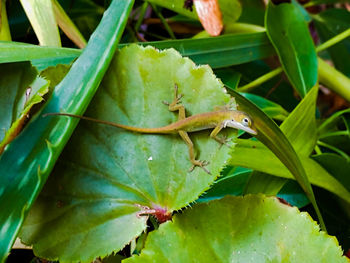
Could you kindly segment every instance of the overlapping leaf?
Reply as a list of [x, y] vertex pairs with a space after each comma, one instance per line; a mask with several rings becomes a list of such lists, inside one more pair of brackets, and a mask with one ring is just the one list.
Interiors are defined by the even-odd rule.
[[[146, 206], [166, 215], [186, 206], [206, 190], [219, 174], [229, 156], [230, 149], [209, 138], [210, 131], [199, 132], [191, 135], [197, 151], [197, 158], [211, 162], [207, 167], [211, 174], [198, 167], [191, 172], [187, 146], [177, 134], [165, 135], [153, 135], [137, 134], [107, 126], [80, 121], [81, 122], [38, 200], [23, 229], [22, 238], [27, 243], [34, 244], [34, 250], [38, 255], [52, 259], [60, 258], [60, 262], [75, 261], [86, 261], [119, 250], [146, 229], [145, 217], [138, 217], [137, 213], [141, 211], [141, 206]], [[221, 82], [214, 76], [208, 66], [197, 67], [192, 61], [181, 57], [174, 49], [160, 52], [151, 47], [143, 48], [133, 45], [120, 51], [113, 62], [94, 100], [88, 110], [86, 115], [99, 119], [141, 127], [161, 127], [177, 120], [177, 114], [169, 111], [162, 101], [172, 101], [174, 96], [174, 84], [178, 85], [180, 93], [184, 94], [182, 101], [190, 115], [211, 111], [216, 106], [222, 106], [229, 102], [230, 98], [226, 93]], [[232, 130], [228, 135], [232, 137], [236, 133]], [[68, 118], [55, 116], [50, 118]], [[44, 212], [51, 216], [42, 216]]]
[[281, 120], [285, 120], [289, 113], [280, 105], [274, 102], [260, 96], [254, 94], [246, 93], [241, 93], [244, 97], [248, 99], [255, 104], [268, 116], [272, 119]]
[[[68, 123], [64, 120], [45, 118], [37, 116], [16, 139], [8, 146], [0, 157], [0, 169], [1, 173], [0, 182], [0, 232], [3, 236], [0, 240], [0, 261], [4, 261], [11, 247], [27, 213], [44, 184], [58, 157], [77, 124], [77, 120], [73, 120]], [[109, 8], [109, 13], [104, 16], [97, 30], [90, 40], [88, 45], [62, 82], [57, 86], [51, 99], [45, 106], [42, 113], [56, 111], [63, 108], [73, 113], [82, 114], [93, 96], [109, 64], [125, 26], [127, 18], [133, 4], [132, 0], [119, 1], [113, 0]]]
[[281, 3], [275, 6], [270, 0], [267, 8], [265, 18], [265, 24], [269, 38], [274, 46], [278, 55], [285, 72], [292, 84], [301, 96], [305, 96], [308, 91], [316, 84], [317, 78], [317, 58], [315, 48], [307, 26], [302, 8], [295, 0], [290, 3]]
[[[350, 12], [344, 9], [333, 8], [324, 11], [317, 15], [313, 15], [315, 25], [318, 33], [323, 41], [324, 42], [350, 28]], [[350, 75], [350, 57], [349, 53], [350, 47], [350, 42], [347, 38], [345, 40], [327, 49], [330, 54], [335, 67], [349, 77]]]
[[[292, 175], [271, 151], [266, 148], [262, 143], [246, 140], [238, 140], [235, 151], [234, 151], [232, 160], [229, 162], [233, 165], [238, 165], [260, 171], [277, 176], [290, 179], [294, 179]], [[350, 203], [350, 192], [336, 179], [332, 176], [315, 161], [308, 157], [299, 156], [301, 162], [308, 176], [308, 180], [315, 185], [323, 188], [335, 194]]]
[[[200, 39], [189, 39], [169, 41], [147, 42], [139, 43], [144, 46], [151, 45], [160, 49], [173, 48], [177, 50], [184, 56], [189, 56], [196, 64], [209, 64], [211, 67], [216, 68], [245, 63], [251, 61], [268, 57], [274, 55], [275, 53], [266, 33], [254, 33], [238, 35], [227, 35], [214, 38]], [[41, 47], [27, 44], [10, 42], [0, 42], [0, 63], [9, 62], [24, 61], [31, 60], [34, 65], [38, 66], [42, 69], [60, 63], [69, 63], [75, 58], [81, 54], [81, 50], [75, 49], [63, 48]], [[121, 44], [119, 47], [126, 46]]]
[[21, 0], [21, 3], [25, 11], [27, 16], [30, 21], [33, 28], [39, 41], [40, 45], [47, 46], [61, 47], [61, 42], [58, 28], [53, 10], [52, 4], [51, 0]]
[[149, 234], [145, 248], [139, 256], [135, 255], [124, 262], [225, 262], [333, 262], [348, 262], [346, 258], [342, 256], [342, 251], [335, 238], [329, 236], [319, 230], [317, 225], [306, 213], [300, 213], [297, 209], [282, 204], [275, 198], [267, 198], [260, 195], [248, 195], [244, 197], [229, 197], [219, 200], [197, 205], [181, 214], [176, 215], [172, 221], [161, 225], [159, 229]]
[[[349, 202], [350, 200], [350, 193], [334, 178], [325, 170], [313, 160], [308, 157], [316, 143], [316, 131], [315, 106], [318, 87], [314, 87], [296, 108], [288, 117], [281, 126], [282, 129], [290, 141], [297, 152], [310, 182], [326, 189], [336, 194]], [[273, 153], [264, 146], [261, 142], [242, 140], [238, 140], [237, 150], [232, 153], [231, 165], [238, 165], [285, 178], [292, 178], [291, 175]], [[300, 184], [300, 177], [298, 181]]]
[[[250, 113], [253, 118], [258, 131], [257, 138], [267, 146], [289, 170], [305, 192], [315, 209], [321, 224], [322, 229], [326, 229], [324, 223], [316, 202], [311, 185], [305, 171], [305, 169], [293, 147], [286, 137], [273, 121], [269, 118], [258, 108], [242, 96], [232, 90], [231, 92], [235, 94], [235, 97], [240, 109]], [[232, 154], [231, 165], [240, 165], [244, 167], [253, 168], [249, 165], [255, 166], [257, 161], [253, 161], [248, 165], [243, 159], [241, 164], [237, 162], [236, 158], [237, 154], [237, 150]], [[307, 97], [315, 98], [315, 93], [318, 91], [316, 86], [314, 90], [310, 91]], [[311, 110], [310, 114], [314, 114], [315, 110], [312, 106], [309, 110]], [[261, 169], [266, 167], [268, 163], [266, 159]], [[259, 160], [263, 160], [265, 156], [261, 155]], [[303, 102], [304, 107], [307, 108], [308, 104]], [[252, 151], [257, 147], [254, 144]], [[285, 122], [289, 119], [292, 120], [290, 115]], [[296, 144], [298, 141], [296, 140], [292, 143]], [[308, 123], [308, 119], [303, 121]], [[247, 141], [248, 145], [251, 141]], [[255, 169], [261, 171], [266, 172], [266, 171]], [[298, 135], [296, 138], [300, 138]], [[245, 153], [250, 156], [249, 153]], [[260, 142], [256, 142], [261, 144]]]
[[0, 154], [2, 153], [6, 145], [12, 141], [20, 132], [30, 116], [29, 113], [33, 106], [43, 101], [43, 96], [49, 91], [48, 87], [49, 83], [45, 80], [37, 76], [36, 70], [27, 61], [22, 63], [6, 64], [0, 64], [0, 106], [2, 110], [0, 118]]

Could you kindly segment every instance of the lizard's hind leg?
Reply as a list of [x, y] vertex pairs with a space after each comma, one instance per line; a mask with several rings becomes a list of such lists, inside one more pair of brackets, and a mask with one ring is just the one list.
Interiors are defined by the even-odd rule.
[[179, 130], [179, 134], [181, 137], [186, 143], [188, 147], [189, 153], [189, 157], [192, 164], [192, 166], [189, 171], [191, 172], [197, 166], [201, 167], [206, 173], [211, 174], [211, 173], [204, 167], [210, 163], [206, 161], [197, 160], [195, 159], [194, 148], [193, 142], [191, 140], [187, 132]]

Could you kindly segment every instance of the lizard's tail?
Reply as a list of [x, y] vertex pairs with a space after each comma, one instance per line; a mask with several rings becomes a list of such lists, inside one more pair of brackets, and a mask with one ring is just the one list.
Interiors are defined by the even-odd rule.
[[108, 121], [100, 120], [94, 118], [83, 116], [73, 114], [65, 113], [47, 113], [43, 115], [43, 117], [50, 116], [64, 116], [77, 118], [90, 121], [119, 128], [130, 131], [139, 133], [162, 134], [166, 134], [173, 133], [167, 126], [156, 128], [143, 128], [125, 125]]

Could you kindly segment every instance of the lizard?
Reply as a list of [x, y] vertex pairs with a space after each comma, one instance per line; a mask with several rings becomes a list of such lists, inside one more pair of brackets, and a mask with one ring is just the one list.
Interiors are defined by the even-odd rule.
[[55, 115], [73, 117], [112, 126], [137, 133], [148, 134], [174, 134], [178, 133], [187, 145], [189, 153], [189, 157], [192, 164], [191, 171], [197, 166], [202, 168], [206, 173], [211, 174], [205, 167], [209, 162], [195, 159], [194, 146], [188, 134], [190, 132], [194, 132], [209, 129], [213, 129], [209, 136], [222, 144], [227, 144], [228, 140], [225, 138], [221, 138], [217, 136], [222, 129], [228, 127], [242, 130], [252, 135], [256, 135], [257, 131], [254, 127], [251, 117], [246, 113], [242, 111], [232, 109], [228, 106], [221, 107], [211, 112], [201, 113], [186, 117], [185, 108], [181, 103], [182, 94], [178, 95], [178, 88], [175, 83], [175, 94], [174, 99], [171, 103], [164, 101], [162, 102], [167, 105], [169, 110], [173, 112], [178, 111], [178, 121], [162, 127], [152, 128], [135, 127], [108, 121], [100, 120], [89, 117], [66, 113], [48, 113], [44, 116]]

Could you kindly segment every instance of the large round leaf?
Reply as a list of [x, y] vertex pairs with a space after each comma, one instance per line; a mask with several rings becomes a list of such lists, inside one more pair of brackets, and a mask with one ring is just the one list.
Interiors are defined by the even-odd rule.
[[257, 262], [340, 262], [349, 262], [342, 256], [342, 252], [335, 238], [329, 236], [323, 232], [319, 232], [319, 227], [308, 214], [299, 212], [296, 207], [290, 207], [281, 203], [274, 197], [267, 198], [261, 195], [248, 195], [244, 197], [229, 197], [204, 204], [199, 204], [181, 214], [176, 215], [171, 222], [166, 222], [148, 236], [145, 247], [140, 255], [122, 261], [127, 263], [136, 262], [222, 262], [240, 262], [244, 263]]
[[[75, 261], [87, 262], [98, 256], [105, 256], [113, 251], [117, 251], [147, 228], [144, 217], [137, 214], [146, 206], [164, 216], [189, 204], [208, 188], [218, 175], [228, 159], [231, 149], [209, 138], [210, 131], [197, 132], [190, 135], [194, 142], [198, 158], [211, 162], [207, 167], [211, 174], [198, 167], [189, 172], [191, 166], [186, 145], [177, 134], [164, 135], [138, 134], [111, 127], [82, 120], [72, 137], [23, 227], [22, 240], [33, 245], [36, 255], [51, 259], [59, 258], [60, 262]], [[140, 127], [158, 127], [177, 121], [177, 113], [169, 112], [163, 101], [172, 101], [174, 96], [174, 84], [178, 85], [180, 94], [184, 94], [182, 101], [189, 115], [212, 111], [214, 107], [227, 104], [230, 100], [222, 84], [213, 74], [208, 66], [197, 67], [191, 60], [181, 57], [177, 51], [169, 50], [160, 52], [151, 47], [143, 48], [133, 45], [123, 49], [117, 53], [102, 84], [86, 114], [92, 117]], [[236, 133], [231, 130], [222, 132], [232, 138]], [[54, 116], [56, 118], [71, 118]]]

